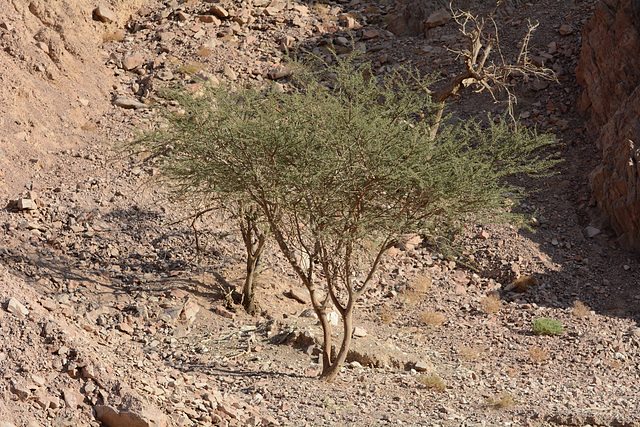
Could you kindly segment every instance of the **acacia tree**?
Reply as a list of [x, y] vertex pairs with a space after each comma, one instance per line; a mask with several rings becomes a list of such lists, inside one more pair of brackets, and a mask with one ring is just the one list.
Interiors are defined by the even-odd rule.
[[[165, 127], [138, 142], [159, 158], [164, 174], [186, 193], [216, 192], [217, 201], [225, 198], [257, 209], [256, 225], [262, 220], [268, 226], [278, 246], [310, 294], [311, 303], [321, 323], [324, 336], [321, 379], [334, 380], [350, 349], [355, 303], [376, 280], [376, 271], [386, 251], [406, 232], [424, 232], [438, 237], [444, 228], [463, 222], [471, 214], [515, 221], [522, 219], [508, 209], [524, 195], [523, 189], [512, 186], [504, 179], [515, 174], [544, 174], [556, 162], [543, 152], [554, 138], [531, 133], [504, 120], [467, 121], [441, 124], [434, 138], [430, 122], [419, 119], [438, 108], [422, 90], [432, 82], [407, 68], [383, 77], [374, 77], [370, 65], [356, 56], [336, 57], [333, 66], [316, 60], [297, 65], [289, 93], [248, 88], [208, 88], [199, 97], [176, 91], [170, 95], [182, 108]], [[334, 306], [342, 320], [342, 341], [336, 355], [332, 350], [332, 331], [327, 315]]]
[[[255, 289], [258, 267], [262, 257], [269, 234], [269, 228], [262, 219], [261, 211], [248, 195], [242, 190], [244, 184], [236, 182], [228, 172], [230, 165], [225, 162], [228, 160], [218, 155], [207, 142], [211, 129], [216, 123], [215, 118], [211, 121], [204, 120], [196, 115], [202, 112], [202, 102], [208, 102], [189, 93], [174, 89], [165, 91], [163, 95], [177, 104], [178, 108], [161, 110], [158, 129], [139, 136], [129, 144], [127, 149], [138, 152], [146, 152], [161, 170], [158, 180], [170, 189], [174, 198], [190, 206], [196, 213], [189, 217], [192, 221], [191, 225], [194, 231], [197, 250], [201, 250], [195, 222], [204, 215], [214, 211], [221, 211], [226, 213], [236, 225], [242, 236], [246, 259], [246, 273], [242, 291], [242, 304], [247, 313], [254, 315], [258, 309], [256, 302]], [[210, 167], [205, 170], [201, 169], [203, 159], [211, 159]]]

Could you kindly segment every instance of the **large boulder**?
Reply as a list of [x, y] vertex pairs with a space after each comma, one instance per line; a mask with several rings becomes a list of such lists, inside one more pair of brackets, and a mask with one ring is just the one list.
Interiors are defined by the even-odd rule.
[[585, 87], [578, 106], [590, 114], [592, 122], [597, 127], [602, 126], [596, 145], [602, 150], [601, 164], [591, 174], [591, 185], [599, 207], [606, 216], [611, 226], [620, 237], [620, 242], [629, 249], [640, 250], [640, 176], [638, 165], [640, 158], [640, 82], [640, 3], [633, 0], [604, 0], [599, 3], [591, 20], [584, 29], [581, 56], [576, 72], [577, 79]]

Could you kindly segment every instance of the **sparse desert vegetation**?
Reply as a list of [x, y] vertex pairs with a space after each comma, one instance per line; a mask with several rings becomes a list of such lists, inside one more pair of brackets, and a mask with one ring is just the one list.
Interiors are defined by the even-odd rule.
[[[427, 0], [292, 2], [120, 1], [114, 2], [14, 0], [0, 3], [0, 99], [0, 185], [5, 196], [0, 214], [0, 388], [0, 425], [17, 426], [107, 425], [107, 419], [140, 418], [140, 425], [358, 426], [363, 425], [638, 425], [640, 338], [637, 279], [640, 257], [625, 248], [600, 212], [611, 192], [603, 182], [619, 160], [626, 172], [631, 158], [625, 120], [633, 121], [635, 83], [621, 82], [624, 94], [598, 86], [607, 67], [635, 76], [634, 32], [623, 26], [635, 16], [622, 13], [605, 22], [596, 0], [576, 3], [503, 1], [491, 21], [489, 1], [453, 3], [474, 15], [441, 10]], [[162, 156], [188, 159], [187, 142], [205, 149], [202, 159], [225, 158], [229, 142], [249, 141], [245, 155], [228, 162], [223, 174], [208, 169], [192, 194], [156, 184], [168, 177]], [[386, 210], [405, 195], [407, 175], [417, 196], [432, 198], [425, 210], [443, 218], [398, 231], [369, 279], [369, 268], [383, 237], [379, 227], [362, 228], [345, 218], [387, 223]], [[238, 188], [237, 175], [254, 173], [271, 184], [254, 187], [277, 198], [268, 202], [274, 223], [283, 220], [293, 265], [257, 205], [229, 195]], [[532, 158], [547, 156], [555, 164], [541, 176], [510, 175], [507, 158], [535, 135], [555, 134], [555, 140], [532, 151]], [[331, 72], [356, 51], [356, 72], [346, 74], [389, 89], [357, 107], [365, 91], [335, 83], [340, 73]], [[160, 142], [156, 153], [122, 153], [118, 148], [154, 129], [168, 131], [175, 125], [191, 132], [190, 142], [178, 132]], [[211, 94], [230, 90], [230, 114], [213, 121], [194, 105]], [[321, 79], [313, 98], [296, 106], [287, 100], [305, 94], [296, 60]], [[412, 135], [404, 143], [432, 143], [444, 149], [414, 162], [412, 149], [394, 143], [397, 135]], [[491, 193], [498, 196], [494, 211], [449, 215]], [[446, 107], [402, 109], [396, 90], [417, 102], [446, 98]], [[502, 139], [502, 154], [470, 160], [468, 151]], [[557, 80], [521, 79], [521, 72], [543, 64], [557, 74]], [[327, 359], [339, 369], [335, 383], [320, 381]], [[311, 135], [320, 135], [311, 152], [288, 150]], [[579, 68], [596, 88], [584, 90], [575, 79]], [[425, 186], [426, 172], [443, 178], [439, 187]], [[630, 176], [619, 173], [616, 189], [625, 192]], [[389, 142], [372, 155], [365, 141]], [[620, 152], [610, 143], [614, 135], [626, 135]], [[327, 251], [344, 254], [351, 241], [351, 257], [330, 258]], [[515, 169], [529, 168], [527, 157], [516, 157]], [[501, 178], [472, 180], [491, 169]], [[335, 364], [343, 346], [349, 348], [342, 366]], [[612, 41], [603, 56], [597, 37]], [[184, 173], [197, 165], [172, 163]], [[422, 87], [410, 74], [435, 83]], [[527, 37], [528, 19], [539, 28]], [[587, 60], [613, 62], [588, 68]], [[610, 102], [622, 111], [599, 110]], [[503, 90], [494, 78], [507, 76]], [[321, 327], [323, 308], [330, 328]], [[442, 199], [462, 189], [461, 198]], [[311, 220], [309, 206], [320, 207]], [[620, 56], [616, 44], [630, 51]], [[351, 329], [343, 322], [351, 312]], [[394, 132], [381, 133], [390, 122]], [[349, 187], [347, 177], [361, 180]]]

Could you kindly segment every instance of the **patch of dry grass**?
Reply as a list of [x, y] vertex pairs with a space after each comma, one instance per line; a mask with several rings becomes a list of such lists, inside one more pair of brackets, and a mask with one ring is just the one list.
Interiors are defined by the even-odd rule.
[[419, 275], [412, 284], [412, 288], [416, 291], [422, 293], [426, 293], [431, 287], [432, 283], [432, 279], [431, 274], [427, 272], [427, 273]]
[[379, 319], [381, 323], [386, 324], [390, 324], [395, 320], [396, 316], [396, 312], [392, 310], [389, 306], [385, 306], [381, 308], [379, 315]]
[[206, 64], [201, 63], [197, 62], [190, 62], [192, 63], [185, 64], [181, 66], [176, 69], [176, 72], [184, 74], [196, 74], [206, 68]]
[[500, 298], [495, 294], [491, 294], [484, 298], [480, 301], [481, 309], [485, 314], [493, 314], [497, 313], [500, 309], [502, 305]]
[[487, 404], [495, 408], [502, 409], [514, 406], [518, 404], [510, 393], [503, 393], [500, 398], [492, 398], [488, 399]]
[[529, 356], [533, 363], [538, 363], [538, 364], [543, 362], [549, 359], [549, 355], [547, 351], [537, 346], [534, 346], [529, 349]]
[[433, 311], [428, 310], [420, 313], [419, 317], [419, 321], [425, 325], [434, 327], [443, 324], [447, 318], [443, 314]]
[[208, 57], [212, 54], [212, 50], [208, 48], [205, 46], [200, 46], [195, 53], [196, 56], [203, 57]]
[[461, 359], [465, 361], [474, 361], [480, 358], [480, 357], [487, 349], [483, 346], [460, 346], [458, 349], [458, 353]]
[[432, 388], [440, 392], [444, 392], [447, 387], [445, 382], [437, 374], [433, 374], [427, 375], [422, 374], [417, 377], [418, 381], [427, 387], [431, 389]]
[[587, 306], [577, 299], [575, 302], [574, 300], [573, 306], [572, 313], [574, 317], [579, 318], [585, 317], [589, 316], [590, 312], [590, 307]]
[[115, 41], [119, 42], [123, 40], [124, 38], [124, 33], [123, 33], [119, 30], [115, 30], [113, 31], [109, 31], [103, 34], [102, 39], [103, 39], [103, 43], [106, 43], [110, 41]]

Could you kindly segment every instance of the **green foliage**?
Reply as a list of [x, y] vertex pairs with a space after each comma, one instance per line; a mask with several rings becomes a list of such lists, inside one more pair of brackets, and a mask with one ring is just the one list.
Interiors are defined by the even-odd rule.
[[563, 333], [564, 329], [562, 323], [556, 320], [548, 318], [543, 318], [541, 319], [537, 319], [533, 321], [533, 333], [537, 335], [558, 335]]
[[[200, 200], [207, 205], [255, 207], [253, 220], [268, 226], [281, 250], [309, 291], [325, 332], [330, 329], [325, 310], [330, 300], [343, 318], [345, 340], [335, 361], [325, 341], [322, 376], [332, 377], [343, 360], [350, 342], [353, 305], [370, 284], [382, 256], [400, 234], [419, 231], [438, 237], [458, 228], [473, 214], [476, 221], [481, 217], [521, 223], [523, 218], [509, 211], [525, 194], [506, 179], [516, 174], [541, 175], [557, 162], [544, 151], [555, 140], [550, 136], [530, 132], [501, 118], [440, 123], [436, 137], [430, 136], [429, 112], [435, 108], [425, 90], [433, 81], [405, 67], [383, 77], [374, 76], [370, 65], [353, 55], [327, 64], [313, 58], [295, 64], [291, 90], [285, 93], [248, 87], [208, 87], [197, 96], [178, 89], [164, 93], [178, 109], [165, 111], [163, 127], [138, 139], [134, 145], [152, 154], [166, 183], [181, 197]], [[319, 301], [314, 291], [320, 285], [327, 299]]]

